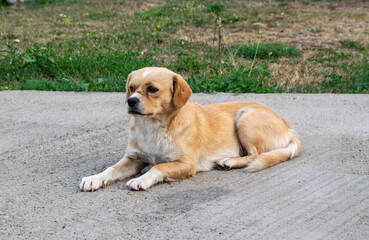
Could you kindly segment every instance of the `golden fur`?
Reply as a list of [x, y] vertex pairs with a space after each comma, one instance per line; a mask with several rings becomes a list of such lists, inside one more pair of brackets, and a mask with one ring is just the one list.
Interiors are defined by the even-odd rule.
[[144, 190], [161, 181], [174, 181], [194, 176], [199, 171], [209, 171], [217, 165], [225, 169], [239, 168], [246, 167], [248, 171], [258, 171], [297, 156], [300, 150], [300, 141], [297, 133], [291, 125], [266, 106], [256, 102], [236, 102], [213, 104], [205, 106], [195, 103], [187, 102], [193, 92], [181, 76], [165, 68], [144, 68], [133, 72], [129, 75], [126, 86], [126, 102], [128, 113], [132, 114], [129, 144], [123, 159], [103, 172], [92, 176], [83, 178], [80, 187], [82, 191], [93, 191], [114, 181], [130, 177], [138, 173], [147, 165], [155, 165], [148, 172], [137, 178], [130, 180], [127, 184], [128, 189]]

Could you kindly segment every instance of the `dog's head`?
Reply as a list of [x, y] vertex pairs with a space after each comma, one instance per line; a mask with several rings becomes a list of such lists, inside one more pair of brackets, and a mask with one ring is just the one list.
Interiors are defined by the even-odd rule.
[[129, 74], [126, 85], [126, 104], [128, 113], [136, 116], [160, 118], [161, 117], [167, 115], [180, 108], [187, 102], [190, 97], [192, 92], [189, 86], [181, 76], [165, 68], [150, 67], [146, 68], [140, 69]]

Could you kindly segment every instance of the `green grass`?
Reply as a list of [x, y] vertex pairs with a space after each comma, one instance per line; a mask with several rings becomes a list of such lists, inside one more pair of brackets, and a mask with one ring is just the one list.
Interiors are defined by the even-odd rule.
[[[340, 50], [331, 50], [327, 57], [319, 56], [310, 60], [316, 64], [324, 66], [331, 69], [330, 71], [325, 73], [321, 76], [322, 80], [314, 83], [309, 86], [302, 87], [297, 85], [293, 92], [318, 93], [360, 93], [369, 94], [369, 56], [364, 54], [360, 58], [356, 58], [355, 61], [350, 60], [355, 56], [353, 53], [346, 53]], [[369, 46], [363, 50], [368, 52]]]
[[267, 78], [270, 77], [270, 71], [267, 65], [263, 65], [256, 68], [251, 68], [247, 69], [241, 68], [237, 70], [232, 71], [226, 74], [219, 73], [215, 72], [212, 76], [196, 75], [198, 76], [191, 76], [188, 81], [191, 87], [194, 92], [219, 92], [242, 93], [262, 93], [283, 92], [283, 90], [275, 86], [268, 86], [266, 83]]
[[[14, 6], [0, 7], [0, 90], [27, 89], [65, 91], [125, 91], [126, 76], [132, 71], [147, 66], [157, 66], [166, 67], [183, 75], [187, 80], [194, 92], [230, 92], [234, 93], [251, 92], [262, 93], [285, 92], [368, 93], [368, 60], [365, 56], [369, 48], [368, 42], [347, 40], [347, 30], [334, 28], [334, 32], [346, 37], [333, 43], [342, 47], [335, 50], [336, 45], [329, 49], [291, 44], [281, 44], [279, 39], [264, 38], [264, 34], [268, 37], [268, 31], [274, 31], [274, 35], [288, 30], [297, 22], [310, 22], [302, 17], [315, 16], [316, 12], [309, 13], [305, 8], [302, 16], [296, 1], [279, 1], [275, 3], [259, 2], [195, 0], [189, 1], [172, 0], [158, 4], [141, 1], [75, 0], [64, 1], [47, 0], [25, 2], [19, 9]], [[221, 55], [213, 45], [213, 35], [216, 16], [222, 17], [223, 45]], [[318, 30], [325, 25], [320, 22], [305, 28], [315, 30], [303, 32], [314, 38], [329, 33], [329, 27], [324, 31]], [[336, 12], [332, 10], [332, 16], [340, 16], [357, 20], [357, 15], [364, 21], [368, 15], [363, 12]], [[260, 33], [252, 29], [251, 24], [259, 21], [267, 25], [267, 29]], [[297, 74], [306, 75], [309, 79], [302, 77], [294, 84], [291, 80]], [[284, 39], [283, 42], [299, 43], [298, 38], [291, 41]], [[291, 38], [299, 37], [299, 33], [290, 34]], [[308, 64], [310, 69], [296, 68]], [[283, 68], [278, 74], [275, 66]], [[365, 39], [358, 36], [354, 39]], [[239, 37], [232, 38], [239, 33]]]
[[[147, 66], [160, 65], [161, 58], [155, 60], [151, 53], [139, 54], [133, 50], [123, 49], [119, 44], [119, 38], [107, 37], [103, 39], [93, 39], [97, 42], [95, 48], [87, 48], [87, 43], [92, 39], [86, 39], [67, 41], [60, 43], [50, 42], [46, 44], [36, 44], [25, 48], [25, 52], [21, 52], [13, 44], [9, 44], [9, 49], [3, 56], [0, 67], [6, 71], [0, 72], [1, 79], [8, 79], [2, 82], [0, 86], [4, 90], [6, 85], [12, 89], [33, 90], [78, 91], [125, 91], [126, 76], [132, 71]], [[194, 47], [191, 43], [173, 40], [172, 45], [178, 49], [173, 51], [177, 59], [167, 66], [175, 72], [191, 71], [188, 81], [194, 92], [231, 92], [235, 93], [250, 92], [264, 93], [282, 91], [273, 86], [267, 86], [265, 82], [270, 75], [270, 71], [267, 65], [246, 69], [242, 66], [236, 70], [227, 71], [223, 74], [225, 66], [215, 65], [210, 74], [206, 74], [203, 70], [217, 60], [217, 54], [209, 47], [203, 46], [203, 51], [208, 51], [199, 57], [198, 47]]]
[[332, 73], [326, 76], [320, 88], [326, 92], [337, 93], [364, 93], [369, 94], [369, 60], [368, 56], [361, 58], [359, 63], [354, 64], [347, 62], [345, 62], [338, 67], [334, 67]]
[[256, 58], [263, 59], [277, 58], [284, 57], [290, 58], [291, 57], [298, 57], [302, 54], [301, 50], [297, 49], [297, 48], [282, 44], [270, 43], [271, 44], [259, 43], [255, 43], [253, 44], [241, 45], [239, 46], [238, 55], [242, 57], [252, 59], [256, 56]]
[[[9, 49], [2, 57], [0, 64], [1, 69], [0, 78], [7, 81], [1, 81], [1, 85], [9, 85], [13, 88], [32, 89], [33, 84], [37, 90], [47, 90], [46, 86], [52, 86], [46, 84], [46, 79], [58, 83], [50, 90], [57, 90], [63, 82], [69, 86], [67, 88], [73, 89], [83, 83], [83, 90], [98, 91], [125, 91], [124, 87], [126, 76], [133, 70], [154, 64], [152, 58], [149, 54], [143, 55], [133, 51], [118, 47], [113, 48], [115, 41], [108, 38], [103, 40], [94, 40], [98, 42], [94, 47], [87, 47], [87, 42], [91, 44], [89, 39], [83, 40], [73, 40], [60, 43], [50, 42], [46, 44], [37, 44], [26, 47], [24, 52], [10, 44]], [[43, 79], [42, 83], [36, 84], [39, 79]], [[76, 81], [76, 86], [69, 82]], [[99, 41], [105, 42], [105, 44], [98, 43]]]
[[363, 51], [361, 50], [365, 50], [364, 46], [360, 43], [360, 41], [344, 40], [338, 42], [344, 47], [353, 49]]
[[47, 6], [58, 5], [65, 5], [70, 4], [79, 3], [82, 1], [80, 0], [28, 0], [23, 3], [24, 4], [25, 4], [29, 7], [34, 8], [38, 8]]
[[149, 10], [137, 13], [137, 16], [142, 20], [149, 22], [154, 22], [162, 28], [169, 28], [171, 29], [180, 25], [192, 25], [196, 27], [202, 26], [210, 22], [212, 18], [211, 14], [206, 14], [206, 7], [196, 1], [181, 1], [174, 4], [170, 2], [163, 6], [153, 8]]
[[314, 29], [311, 29], [311, 32], [314, 33], [320, 33], [324, 32], [324, 28], [323, 30], [322, 26], [320, 26]]

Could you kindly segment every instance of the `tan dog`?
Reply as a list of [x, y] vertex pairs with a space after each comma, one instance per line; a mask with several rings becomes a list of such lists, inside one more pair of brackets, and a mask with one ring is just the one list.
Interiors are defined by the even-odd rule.
[[211, 170], [216, 164], [226, 169], [241, 168], [247, 166], [247, 170], [252, 172], [261, 170], [287, 160], [298, 155], [300, 148], [300, 141], [297, 133], [291, 125], [266, 106], [256, 102], [236, 102], [215, 104], [204, 106], [194, 103], [187, 102], [192, 92], [189, 86], [181, 76], [165, 68], [144, 68], [133, 72], [128, 77], [126, 88], [126, 104], [128, 113], [132, 115], [129, 143], [124, 158], [117, 163], [99, 174], [83, 178], [79, 188], [83, 191], [92, 191], [115, 181], [124, 179], [135, 175], [148, 165], [154, 165], [150, 170], [141, 176], [130, 180], [126, 185], [129, 189], [138, 190], [145, 190], [157, 183], [164, 181], [174, 181], [194, 176], [196, 172]]

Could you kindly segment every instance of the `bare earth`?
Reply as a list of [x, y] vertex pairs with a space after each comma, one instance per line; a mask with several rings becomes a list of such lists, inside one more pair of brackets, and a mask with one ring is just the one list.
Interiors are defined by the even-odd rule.
[[225, 101], [259, 101], [268, 105], [293, 125], [299, 133], [302, 141], [302, 152], [298, 158], [257, 173], [246, 173], [245, 169], [226, 171], [216, 170], [197, 174], [194, 178], [179, 182], [157, 185], [144, 192], [127, 191], [123, 181], [93, 193], [79, 192], [78, 187], [81, 177], [97, 173], [116, 162], [123, 156], [127, 142], [129, 116], [125, 112], [123, 104], [125, 93], [84, 93], [62, 92], [12, 91], [0, 93], [0, 239], [369, 239], [369, 95], [324, 95], [278, 94], [268, 95], [244, 94], [236, 96], [231, 94], [194, 94], [190, 100], [206, 104]]

